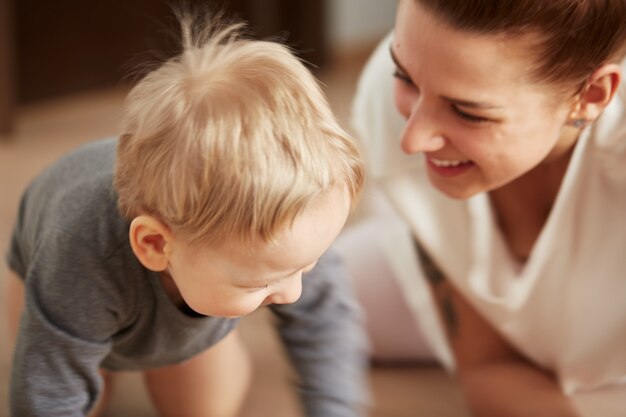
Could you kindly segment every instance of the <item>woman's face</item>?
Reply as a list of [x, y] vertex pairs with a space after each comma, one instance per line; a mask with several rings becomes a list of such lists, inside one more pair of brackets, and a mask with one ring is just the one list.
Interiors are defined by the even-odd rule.
[[508, 37], [481, 35], [453, 29], [440, 22], [413, 0], [402, 0], [399, 5], [391, 53], [396, 64], [395, 98], [397, 109], [408, 120], [401, 138], [401, 147], [408, 154], [423, 153], [431, 182], [442, 192], [454, 198], [465, 199], [477, 193], [496, 189], [518, 178], [540, 164], [558, 160], [569, 152], [575, 141], [577, 131], [564, 125], [573, 107], [573, 101], [565, 102], [555, 100], [555, 92], [545, 85], [531, 81], [528, 76], [533, 61], [529, 51], [536, 36]]

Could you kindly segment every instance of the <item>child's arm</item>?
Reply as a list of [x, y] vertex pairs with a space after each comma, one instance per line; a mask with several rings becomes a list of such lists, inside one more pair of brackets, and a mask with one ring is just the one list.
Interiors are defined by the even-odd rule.
[[29, 417], [41, 416], [78, 417], [86, 416], [88, 412], [95, 404], [103, 384], [98, 365], [110, 350], [108, 343], [96, 343], [78, 339], [58, 328], [52, 323], [36, 308], [24, 309], [12, 368], [10, 394], [10, 408], [12, 416]]
[[109, 297], [108, 288], [94, 285], [94, 278], [105, 273], [99, 271], [98, 263], [78, 249], [85, 242], [69, 243], [75, 240], [60, 232], [53, 231], [40, 239], [27, 268], [18, 270], [19, 275], [25, 276], [25, 303], [20, 323], [11, 376], [10, 401], [11, 415], [23, 417], [40, 416], [85, 416], [94, 405], [103, 385], [98, 366], [111, 349], [110, 337], [119, 318], [115, 316], [115, 302]]
[[368, 392], [367, 381], [368, 357], [366, 337], [362, 321], [362, 315], [351, 289], [346, 272], [337, 255], [328, 251], [318, 262], [315, 268], [303, 277], [303, 286], [302, 297], [294, 304], [271, 307], [279, 318], [279, 331], [292, 361], [300, 376], [301, 393], [307, 417], [354, 417], [363, 415], [367, 404]]

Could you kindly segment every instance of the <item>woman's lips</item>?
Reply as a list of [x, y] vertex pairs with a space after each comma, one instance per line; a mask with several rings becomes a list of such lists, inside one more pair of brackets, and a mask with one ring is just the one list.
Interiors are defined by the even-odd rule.
[[460, 175], [466, 172], [475, 166], [473, 162], [469, 160], [462, 160], [440, 159], [426, 156], [427, 162], [430, 169], [436, 173], [442, 176], [447, 177], [451, 177]]

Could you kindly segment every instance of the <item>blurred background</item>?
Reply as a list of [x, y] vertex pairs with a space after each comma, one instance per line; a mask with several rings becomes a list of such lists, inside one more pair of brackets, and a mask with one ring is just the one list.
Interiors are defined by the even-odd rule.
[[[143, 63], [170, 56], [176, 52], [174, 38], [177, 28], [172, 10], [181, 4], [175, 0], [0, 0], [0, 252], [4, 258], [21, 191], [40, 170], [63, 154], [83, 143], [117, 133], [124, 97], [135, 77], [130, 76]], [[342, 125], [349, 130], [349, 108], [360, 71], [371, 50], [393, 25], [396, 0], [242, 0], [198, 1], [186, 0], [192, 8], [199, 5], [224, 10], [226, 15], [245, 19], [255, 37], [280, 39], [295, 48], [322, 83], [330, 102]], [[457, 388], [440, 368], [428, 362], [373, 365], [371, 375], [374, 401], [370, 415], [374, 417], [445, 416], [467, 416]], [[243, 320], [242, 334], [255, 362], [254, 382], [241, 417], [296, 417], [302, 415], [292, 387], [293, 373], [271, 328], [271, 318], [262, 310]], [[128, 373], [117, 382], [107, 416], [144, 417], [155, 415], [137, 375]], [[6, 335], [6, 321], [0, 312], [0, 417], [8, 417], [9, 344]]]
[[[174, 0], [110, 0], [105, 2], [68, 0], [2, 0], [0, 12], [0, 85], [2, 89], [2, 125], [5, 133], [14, 121], [13, 114], [19, 106], [50, 98], [90, 89], [123, 85], [132, 66], [155, 56], [170, 56], [176, 52], [175, 38], [177, 28], [172, 10], [181, 6]], [[186, 0], [190, 8], [207, 7], [211, 10], [224, 10], [226, 15], [242, 18], [247, 21], [253, 34], [260, 38], [279, 37], [299, 51], [302, 58], [320, 70], [327, 68], [337, 54], [363, 52], [390, 27], [393, 20], [395, 1], [354, 0], [298, 0]]]

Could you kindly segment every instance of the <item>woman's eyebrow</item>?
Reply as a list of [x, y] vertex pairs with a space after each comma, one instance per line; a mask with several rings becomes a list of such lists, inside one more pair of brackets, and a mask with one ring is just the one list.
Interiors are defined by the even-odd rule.
[[478, 109], [499, 109], [503, 107], [488, 103], [480, 102], [476, 102], [460, 99], [453, 98], [445, 96], [441, 96], [442, 99], [456, 105], [463, 107]]

